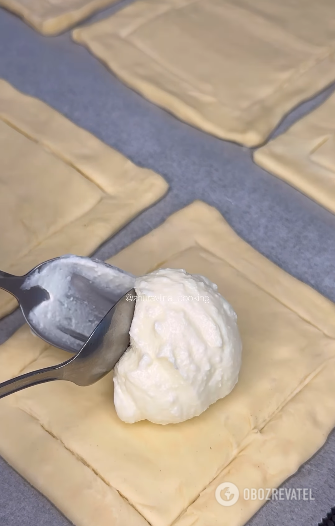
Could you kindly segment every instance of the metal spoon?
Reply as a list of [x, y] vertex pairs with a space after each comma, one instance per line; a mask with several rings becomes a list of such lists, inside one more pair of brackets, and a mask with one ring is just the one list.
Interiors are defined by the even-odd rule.
[[130, 340], [129, 333], [134, 313], [136, 296], [136, 291], [132, 289], [113, 306], [92, 333], [87, 342], [75, 356], [60, 364], [25, 374], [0, 384], [0, 398], [7, 396], [22, 389], [46, 382], [57, 380], [65, 380], [70, 381], [80, 386], [87, 386], [96, 382], [112, 370], [129, 345]]
[[[16, 276], [0, 271], [0, 287], [15, 296], [19, 303], [24, 317], [34, 333], [52, 345], [71, 352], [78, 352], [87, 341], [95, 328], [109, 310], [124, 294], [134, 286], [134, 276], [122, 270], [95, 259], [67, 255], [49, 260], [39, 265], [23, 276]], [[62, 283], [52, 282], [55, 271], [64, 270], [67, 289], [65, 294], [61, 293]], [[47, 323], [40, 323], [41, 319], [40, 312], [41, 307], [49, 309]], [[34, 286], [35, 282], [39, 282], [44, 275], [48, 277], [43, 281], [43, 286]]]

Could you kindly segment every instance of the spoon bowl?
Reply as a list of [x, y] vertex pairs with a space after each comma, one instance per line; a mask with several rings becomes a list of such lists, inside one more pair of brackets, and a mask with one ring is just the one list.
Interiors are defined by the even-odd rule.
[[35, 334], [52, 345], [70, 352], [78, 352], [86, 342], [99, 322], [124, 294], [134, 286], [135, 278], [131, 274], [96, 259], [66, 255], [42, 263], [23, 276], [16, 276], [0, 271], [0, 287], [15, 296], [18, 301], [25, 320]]

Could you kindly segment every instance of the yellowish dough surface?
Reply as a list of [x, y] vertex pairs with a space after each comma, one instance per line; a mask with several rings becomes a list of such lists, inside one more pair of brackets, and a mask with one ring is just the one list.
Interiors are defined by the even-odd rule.
[[97, 11], [117, 2], [119, 0], [0, 0], [0, 6], [8, 9], [22, 18], [36, 30], [45, 35], [54, 35], [64, 31]]
[[[113, 379], [111, 373], [92, 387], [83, 388], [64, 381], [36, 386], [0, 401], [0, 422], [6, 432], [0, 433], [0, 453], [9, 463], [46, 496], [77, 526], [143, 526], [148, 523], [153, 526], [241, 526], [261, 507], [261, 500], [244, 500], [243, 488], [276, 488], [322, 446], [335, 423], [335, 305], [306, 285], [296, 280], [261, 255], [236, 235], [217, 210], [202, 202], [196, 201], [167, 219], [165, 223], [112, 258], [110, 263], [140, 276], [158, 268], [184, 268], [190, 273], [203, 275], [217, 284], [220, 292], [236, 310], [243, 346], [243, 359], [238, 383], [232, 392], [199, 416], [183, 423], [163, 426], [144, 421], [127, 425], [117, 417], [113, 402]], [[57, 363], [68, 357], [67, 353], [51, 347], [32, 335], [26, 326], [0, 347], [0, 382], [23, 372]], [[216, 487], [224, 481], [236, 484], [240, 492], [239, 502], [230, 507], [220, 506], [215, 497]]]
[[[78, 127], [62, 115], [41, 101], [22, 94], [5, 81], [0, 79], [0, 262], [0, 269], [12, 274], [23, 275], [38, 264], [48, 259], [65, 254], [89, 255], [103, 242], [144, 209], [163, 196], [168, 186], [163, 178], [151, 171], [139, 167], [83, 129]], [[11, 311], [18, 305], [11, 295], [0, 289], [0, 318]]]
[[322, 89], [335, 79], [335, 43], [334, 4], [332, 0], [304, 0], [303, 5], [295, 0], [184, 0], [139, 0], [108, 18], [86, 27], [75, 29], [72, 38], [88, 47], [92, 53], [104, 62], [120, 79], [147, 98], [189, 124], [223, 139], [228, 139], [249, 146], [261, 145], [280, 120], [293, 107]]
[[254, 159], [256, 163], [293, 186], [335, 214], [335, 93], [318, 108], [293, 125], [290, 129], [254, 152]]

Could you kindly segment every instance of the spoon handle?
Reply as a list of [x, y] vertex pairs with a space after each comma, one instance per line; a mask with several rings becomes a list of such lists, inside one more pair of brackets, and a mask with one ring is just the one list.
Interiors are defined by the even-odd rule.
[[20, 288], [24, 280], [24, 277], [20, 276], [15, 276], [0, 270], [0, 288], [5, 290], [13, 295], [18, 299], [18, 295], [20, 290]]
[[61, 368], [60, 370], [58, 365], [50, 367], [27, 373], [17, 377], [4, 382], [0, 384], [0, 399], [4, 397], [26, 388], [43, 383], [51, 381], [63, 379], [63, 373]]

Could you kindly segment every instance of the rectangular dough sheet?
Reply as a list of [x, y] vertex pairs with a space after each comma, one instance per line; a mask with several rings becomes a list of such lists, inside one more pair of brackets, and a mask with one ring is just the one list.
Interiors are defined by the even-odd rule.
[[335, 214], [335, 93], [318, 108], [293, 125], [290, 129], [267, 144], [254, 152], [254, 161], [259, 165], [296, 188]]
[[139, 0], [105, 20], [74, 30], [73, 38], [87, 47], [127, 84], [147, 98], [189, 124], [223, 139], [228, 139], [249, 146], [261, 145], [286, 113], [299, 103], [315, 94], [335, 79], [335, 33], [333, 0], [305, 0], [302, 4], [294, 0], [197, 0]]
[[77, 23], [83, 20], [95, 12], [115, 3], [120, 0], [0, 0], [0, 7], [6, 8], [22, 18], [26, 22], [36, 30], [45, 35], [54, 35], [66, 30]]
[[[243, 488], [277, 487], [321, 447], [335, 423], [335, 305], [274, 265], [239, 238], [215, 209], [198, 200], [166, 219], [165, 223], [112, 258], [111, 263], [139, 275], [160, 267], [184, 268], [189, 272], [203, 274], [218, 284], [220, 291], [236, 309], [243, 343], [243, 361], [239, 382], [231, 394], [213, 405], [199, 417], [177, 425], [160, 426], [145, 421], [130, 425], [119, 420], [114, 410], [112, 374], [87, 389], [65, 382], [56, 382], [34, 387], [0, 401], [0, 454], [17, 470], [52, 501], [76, 526], [136, 526], [148, 523], [155, 526], [242, 526], [257, 510], [262, 502], [243, 499]], [[24, 327], [0, 347], [0, 382], [19, 373], [61, 362], [68, 354], [48, 346]], [[218, 485], [226, 481], [236, 483], [241, 495], [237, 504], [231, 507], [223, 507], [215, 500], [215, 491]]]
[[[80, 255], [89, 255], [104, 241], [144, 209], [162, 197], [167, 190], [167, 184], [163, 178], [149, 170], [139, 167], [83, 129], [78, 127], [62, 115], [41, 101], [21, 93], [5, 81], [0, 80], [0, 269], [16, 275], [23, 275], [39, 263], [51, 258], [68, 253]], [[16, 299], [0, 289], [0, 318], [17, 307]]]

